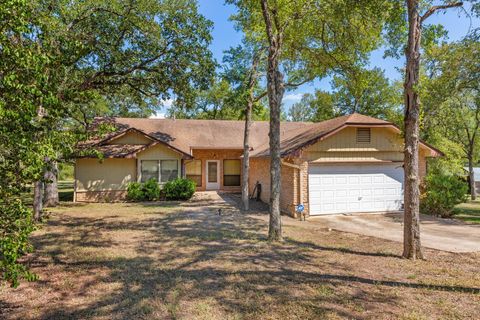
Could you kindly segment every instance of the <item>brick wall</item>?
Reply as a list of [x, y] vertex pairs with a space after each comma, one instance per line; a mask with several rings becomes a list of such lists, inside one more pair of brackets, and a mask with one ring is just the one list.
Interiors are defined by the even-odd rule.
[[[280, 205], [283, 212], [295, 217], [295, 206], [298, 202], [299, 189], [298, 184], [298, 178], [299, 174], [298, 169], [283, 165], [281, 166], [281, 188]], [[262, 186], [261, 199], [264, 203], [269, 203], [270, 199], [270, 158], [252, 158], [250, 161], [250, 174], [249, 189], [251, 194], [258, 180]]]
[[236, 192], [241, 191], [241, 187], [223, 186], [223, 160], [228, 159], [237, 159], [241, 160], [240, 156], [241, 157], [243, 153], [243, 150], [227, 150], [197, 149], [193, 149], [192, 156], [197, 160], [201, 160], [202, 174], [202, 185], [199, 187], [197, 187], [197, 191], [202, 191], [206, 190], [206, 160], [219, 160], [220, 172], [220, 189], [226, 191], [234, 191]]

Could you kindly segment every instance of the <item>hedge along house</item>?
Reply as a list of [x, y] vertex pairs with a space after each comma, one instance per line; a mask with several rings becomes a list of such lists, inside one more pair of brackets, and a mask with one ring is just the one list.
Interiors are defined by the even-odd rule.
[[[403, 205], [403, 142], [400, 131], [393, 123], [357, 114], [353, 114], [318, 123], [285, 122], [281, 124], [282, 175], [281, 207], [284, 212], [295, 216], [295, 204], [304, 203], [306, 213], [312, 215], [358, 212], [392, 211], [401, 210]], [[178, 177], [186, 177], [197, 182], [197, 191], [211, 190], [237, 192], [241, 191], [241, 180], [244, 121], [110, 118], [98, 120], [113, 124], [118, 129], [107, 137], [88, 142], [89, 146], [103, 154], [103, 159], [84, 157], [77, 158], [75, 168], [75, 201], [113, 201], [125, 199], [128, 182], [145, 181], [153, 177], [161, 184]], [[257, 182], [262, 185], [261, 200], [268, 203], [270, 195], [270, 165], [268, 132], [269, 122], [253, 122], [251, 129], [251, 153], [249, 189], [252, 193]], [[421, 178], [426, 174], [427, 158], [441, 156], [442, 152], [422, 142], [419, 153]]]

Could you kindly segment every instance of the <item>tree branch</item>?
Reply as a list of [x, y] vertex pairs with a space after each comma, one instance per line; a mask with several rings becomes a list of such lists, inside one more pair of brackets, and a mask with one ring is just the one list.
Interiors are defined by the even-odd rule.
[[422, 23], [429, 17], [437, 11], [440, 10], [442, 10], [450, 8], [463, 6], [463, 2], [456, 2], [447, 4], [443, 5], [433, 6], [420, 18], [420, 23]]

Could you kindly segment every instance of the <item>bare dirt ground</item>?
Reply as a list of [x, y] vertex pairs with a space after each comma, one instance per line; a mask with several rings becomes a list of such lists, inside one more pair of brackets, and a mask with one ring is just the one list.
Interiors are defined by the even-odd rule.
[[[273, 244], [266, 241], [267, 225], [264, 221], [243, 214], [217, 196], [200, 195], [189, 203], [64, 205], [52, 211], [44, 227], [32, 236], [37, 251], [27, 258], [29, 265], [40, 277], [40, 281], [21, 284], [19, 288], [0, 287], [0, 318], [7, 319], [475, 319], [480, 315], [480, 253], [458, 254], [426, 249], [427, 260], [412, 262], [400, 258], [401, 244], [371, 237], [321, 229], [305, 229], [300, 224], [284, 226], [284, 243]], [[218, 215], [218, 208], [222, 208], [222, 215]]]

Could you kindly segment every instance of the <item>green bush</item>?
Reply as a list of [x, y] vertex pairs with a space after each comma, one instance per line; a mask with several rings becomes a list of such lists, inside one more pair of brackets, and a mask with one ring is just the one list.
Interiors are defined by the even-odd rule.
[[160, 195], [160, 187], [156, 180], [152, 178], [147, 181], [148, 182], [143, 183], [135, 182], [129, 183], [127, 190], [127, 199], [133, 201], [151, 201], [159, 199]]
[[35, 226], [32, 215], [32, 211], [27, 207], [23, 205], [19, 199], [8, 201], [0, 201], [0, 211], [2, 215], [0, 222], [0, 277], [9, 281], [12, 287], [17, 287], [20, 279], [24, 278], [29, 281], [37, 280], [37, 276], [29, 271], [26, 265], [19, 262], [19, 259], [27, 253], [32, 252], [33, 248], [29, 243], [29, 235], [35, 230]]
[[127, 199], [133, 201], [140, 201], [144, 200], [144, 197], [142, 189], [142, 184], [138, 182], [132, 182], [128, 184], [127, 191]]
[[166, 183], [163, 189], [163, 191], [167, 200], [187, 200], [191, 198], [195, 192], [196, 184], [195, 182], [189, 179], [178, 178], [178, 179], [173, 180]]
[[438, 216], [445, 218], [453, 216], [455, 213], [454, 208], [456, 205], [466, 201], [466, 195], [468, 187], [465, 180], [455, 175], [447, 174], [439, 172], [433, 172], [427, 176], [422, 187], [423, 192], [421, 198], [421, 212], [427, 214]]
[[144, 200], [149, 201], [151, 201], [159, 199], [160, 195], [160, 187], [158, 183], [154, 178], [150, 179], [142, 185], [142, 190], [144, 198]]

